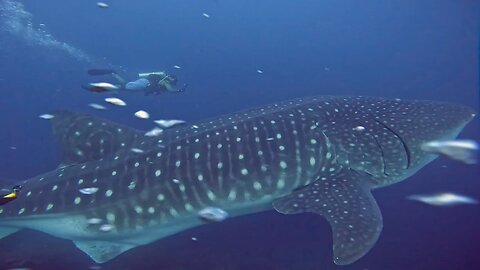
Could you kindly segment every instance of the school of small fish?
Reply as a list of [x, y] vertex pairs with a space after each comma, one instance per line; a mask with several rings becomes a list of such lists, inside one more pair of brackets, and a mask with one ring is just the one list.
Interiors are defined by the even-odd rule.
[[160, 126], [161, 127], [166, 129], [167, 128], [174, 127], [172, 126], [183, 124], [186, 122], [182, 120], [155, 120], [154, 122]]
[[108, 104], [109, 103], [113, 105], [120, 106], [124, 106], [128, 105], [122, 100], [118, 98], [115, 98], [111, 97], [109, 98], [105, 98], [105, 100]]
[[50, 120], [54, 118], [54, 115], [50, 114], [41, 114], [43, 115], [39, 115], [39, 118], [47, 120]]
[[89, 195], [96, 193], [99, 189], [96, 187], [90, 187], [86, 188], [79, 189], [80, 193], [84, 194]]
[[199, 217], [203, 220], [210, 222], [220, 222], [224, 220], [228, 217], [228, 213], [222, 209], [215, 207], [206, 207], [198, 212]]
[[446, 141], [432, 141], [422, 144], [422, 150], [429, 152], [434, 154], [443, 155], [454, 160], [457, 160], [467, 164], [473, 164], [477, 163], [477, 157], [479, 148], [479, 144], [472, 140], [450, 140]]
[[142, 119], [146, 119], [150, 118], [150, 117], [149, 113], [143, 110], [140, 110], [136, 112], [135, 113], [134, 115], [138, 118]]
[[102, 105], [94, 103], [90, 103], [89, 105], [88, 103], [88, 106], [94, 109], [99, 110], [106, 110], [106, 107]]
[[156, 127], [151, 130], [145, 133], [145, 136], [150, 137], [154, 137], [159, 136], [163, 133], [163, 129]]
[[440, 194], [424, 195], [411, 195], [406, 198], [412, 200], [418, 201], [423, 203], [435, 206], [448, 206], [464, 204], [477, 204], [478, 202], [477, 200], [470, 197], [453, 193], [438, 193]]

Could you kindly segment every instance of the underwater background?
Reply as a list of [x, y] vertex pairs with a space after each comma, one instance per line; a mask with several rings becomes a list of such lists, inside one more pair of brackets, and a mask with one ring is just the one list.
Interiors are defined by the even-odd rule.
[[[143, 130], [152, 129], [154, 123], [136, 118], [132, 114], [141, 108], [157, 119], [181, 119], [191, 122], [251, 107], [298, 97], [317, 95], [359, 95], [411, 99], [428, 99], [466, 104], [478, 110], [480, 5], [479, 0], [394, 0], [390, 1], [320, 0], [236, 0], [110, 0], [108, 8], [99, 8], [94, 1], [52, 0], [0, 0], [0, 163], [0, 179], [6, 185], [52, 170], [60, 164], [60, 155], [48, 122], [37, 117], [61, 108], [88, 113]], [[238, 270], [242, 269], [293, 270], [356, 269], [360, 270], [411, 269], [480, 269], [480, 211], [478, 205], [435, 207], [404, 199], [409, 195], [450, 191], [480, 199], [480, 169], [478, 165], [467, 165], [441, 157], [405, 181], [373, 192], [383, 213], [384, 229], [377, 243], [367, 255], [349, 266], [336, 266], [332, 260], [330, 227], [324, 219], [312, 214], [285, 216], [272, 211], [235, 218], [185, 231], [178, 234], [126, 252], [105, 264], [97, 265], [71, 242], [34, 231], [24, 230], [0, 240], [0, 269], [22, 268], [37, 269], [99, 269]], [[88, 103], [102, 103], [107, 95], [88, 92], [79, 86], [92, 80], [86, 70], [99, 67], [115, 69], [127, 79], [134, 80], [138, 73], [164, 70], [178, 76], [180, 82], [190, 84], [185, 93], [151, 96], [124, 92], [116, 95], [128, 102], [128, 107], [112, 107], [102, 112], [88, 107]], [[480, 139], [479, 121], [477, 116], [461, 133], [460, 138]]]

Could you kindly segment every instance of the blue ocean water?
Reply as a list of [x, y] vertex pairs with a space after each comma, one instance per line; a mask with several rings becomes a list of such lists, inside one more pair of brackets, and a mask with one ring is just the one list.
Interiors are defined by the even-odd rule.
[[[188, 0], [143, 1], [111, 0], [107, 9], [98, 8], [95, 1], [76, 1], [0, 0], [0, 110], [2, 131], [0, 135], [0, 178], [6, 183], [25, 179], [52, 170], [60, 164], [60, 155], [48, 122], [39, 119], [38, 115], [60, 109], [85, 112], [140, 129], [152, 129], [152, 123], [133, 117], [134, 112], [142, 108], [158, 118], [184, 119], [190, 122], [255, 106], [298, 97], [317, 95], [362, 95], [394, 98], [442, 100], [468, 105], [478, 110], [480, 2], [473, 0], [451, 1], [446, 0], [342, 1], [324, 0], [278, 1]], [[407, 195], [451, 191], [480, 199], [479, 167], [439, 158], [406, 181], [374, 192], [384, 216], [384, 229], [377, 244], [365, 257], [349, 266], [336, 266], [332, 260], [330, 228], [325, 220], [312, 214], [284, 216], [272, 211], [237, 218], [187, 231], [129, 251], [102, 265], [100, 269], [282, 269], [478, 269], [480, 262], [478, 255], [480, 219], [478, 205], [440, 208], [424, 205], [404, 199]], [[27, 267], [34, 269], [87, 269], [95, 264], [69, 241], [33, 231], [24, 230], [0, 240], [0, 269]], [[91, 102], [102, 104], [106, 95], [87, 92], [79, 86], [92, 80], [86, 70], [99, 67], [116, 69], [127, 79], [136, 79], [137, 73], [163, 70], [176, 74], [181, 83], [190, 83], [186, 93], [161, 95], [157, 97], [123, 93], [117, 96], [129, 102], [127, 107], [110, 107], [105, 111], [96, 111], [86, 105]], [[461, 134], [462, 138], [480, 139], [478, 116]]]

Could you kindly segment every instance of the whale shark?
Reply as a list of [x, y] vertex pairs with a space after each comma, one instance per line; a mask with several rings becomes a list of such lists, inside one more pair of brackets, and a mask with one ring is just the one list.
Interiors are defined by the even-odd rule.
[[128, 250], [203, 224], [197, 213], [207, 207], [218, 207], [235, 216], [273, 209], [285, 215], [309, 212], [323, 216], [332, 228], [334, 262], [339, 265], [351, 264], [366, 254], [375, 245], [383, 226], [382, 216], [371, 190], [396, 183], [409, 177], [434, 159], [436, 155], [423, 151], [421, 147], [426, 141], [454, 139], [475, 115], [475, 111], [466, 106], [443, 102], [360, 97], [317, 96], [286, 101], [179, 126], [165, 130], [159, 137], [147, 137], [144, 132], [86, 114], [63, 111], [56, 111], [52, 120], [53, 132], [60, 146], [63, 163], [57, 169], [21, 182], [23, 189], [18, 199], [0, 208], [0, 239], [24, 228], [41, 231], [57, 237], [72, 240], [76, 246], [98, 263], [106, 262]]

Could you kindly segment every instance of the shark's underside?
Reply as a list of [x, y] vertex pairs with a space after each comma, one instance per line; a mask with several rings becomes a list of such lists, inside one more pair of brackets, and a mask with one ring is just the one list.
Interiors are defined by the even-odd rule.
[[[334, 245], [334, 261], [338, 264], [348, 264], [360, 258], [372, 248], [382, 228], [382, 215], [369, 190], [402, 181], [436, 157], [421, 151], [420, 145], [426, 141], [454, 138], [475, 114], [470, 108], [449, 103], [426, 101], [409, 101], [368, 97], [336, 97], [326, 96], [292, 100], [211, 119], [192, 125], [186, 125], [166, 131], [162, 136], [154, 138], [145, 137], [142, 132], [86, 115], [59, 111], [53, 120], [54, 131], [62, 148], [63, 164], [58, 169], [24, 181], [22, 196], [12, 203], [0, 208], [0, 237], [6, 236], [22, 228], [31, 228], [74, 241], [77, 246], [98, 262], [107, 261], [129, 249], [201, 224], [196, 213], [207, 206], [220, 207], [234, 216], [267, 209], [272, 206], [279, 212], [287, 214], [313, 212], [324, 216], [332, 226]], [[84, 194], [79, 191], [89, 187], [98, 188], [94, 194]]]

